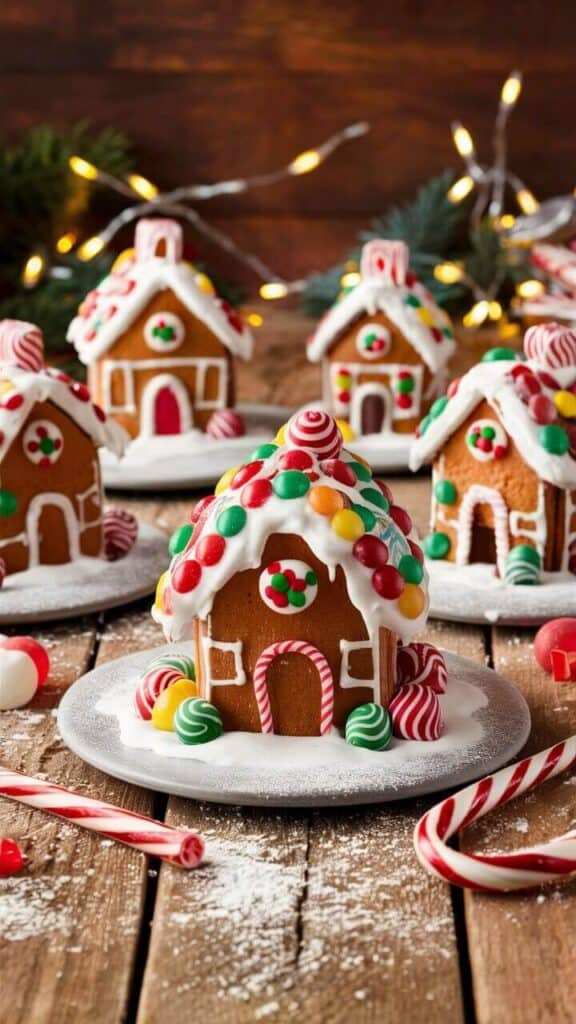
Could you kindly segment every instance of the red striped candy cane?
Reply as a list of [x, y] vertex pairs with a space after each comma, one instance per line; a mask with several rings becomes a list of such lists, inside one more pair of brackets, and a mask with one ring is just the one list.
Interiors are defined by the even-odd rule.
[[561, 879], [576, 872], [576, 828], [548, 842], [509, 853], [493, 854], [464, 854], [446, 845], [450, 838], [492, 810], [507, 803], [515, 797], [534, 789], [545, 781], [576, 765], [576, 735], [568, 739], [485, 778], [436, 805], [420, 819], [415, 829], [414, 840], [417, 855], [421, 863], [428, 871], [453, 884], [483, 892], [525, 889]]
[[296, 640], [289, 640], [274, 643], [265, 649], [259, 656], [254, 671], [253, 680], [262, 733], [272, 734], [274, 730], [267, 683], [267, 673], [270, 663], [279, 655], [291, 653], [303, 654], [310, 659], [319, 672], [321, 687], [320, 735], [324, 735], [331, 731], [333, 720], [334, 696], [333, 675], [326, 658], [316, 647], [304, 641]]
[[63, 787], [24, 774], [14, 770], [0, 767], [0, 795], [47, 812], [90, 830], [105, 838], [112, 839], [152, 856], [184, 868], [196, 868], [202, 860], [204, 853], [204, 840], [199, 834], [183, 829], [178, 829], [144, 816], [71, 791]]

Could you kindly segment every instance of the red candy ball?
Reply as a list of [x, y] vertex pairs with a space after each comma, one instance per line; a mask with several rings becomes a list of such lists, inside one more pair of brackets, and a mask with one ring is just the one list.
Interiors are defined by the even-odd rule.
[[290, 450], [283, 454], [279, 461], [280, 468], [284, 470], [291, 469], [299, 470], [303, 471], [309, 469], [313, 466], [313, 458], [308, 452], [300, 450]]
[[376, 592], [382, 597], [390, 600], [398, 598], [402, 593], [405, 586], [405, 582], [399, 571], [394, 566], [385, 566], [378, 569], [373, 573], [372, 580], [372, 584]]
[[258, 474], [263, 465], [263, 460], [257, 460], [239, 468], [231, 483], [231, 488], [236, 489], [240, 488]]
[[35, 666], [37, 672], [38, 682], [38, 687], [42, 686], [48, 676], [50, 668], [50, 660], [46, 649], [38, 642], [32, 638], [27, 636], [14, 636], [0, 642], [0, 648], [10, 650], [15, 650], [24, 653], [31, 659]]
[[412, 529], [412, 520], [408, 512], [398, 505], [391, 505], [389, 511], [390, 515], [396, 524], [405, 535], [408, 535]]
[[542, 384], [546, 387], [555, 391], [560, 390], [560, 385], [556, 379], [549, 373], [545, 371], [538, 371], [538, 378]]
[[267, 479], [258, 479], [247, 484], [243, 489], [240, 496], [241, 504], [246, 508], [257, 508], [262, 507], [271, 496], [273, 491], [271, 482]]
[[447, 397], [450, 398], [454, 397], [457, 394], [461, 379], [462, 378], [455, 378], [449, 385], [447, 389]]
[[576, 652], [576, 618], [565, 617], [551, 620], [539, 629], [534, 640], [534, 655], [539, 665], [548, 673], [552, 673], [551, 653], [553, 649], [558, 649], [567, 653]]
[[179, 593], [185, 593], [194, 590], [200, 581], [202, 571], [201, 566], [197, 560], [188, 560], [181, 563], [174, 571], [172, 578], [172, 584], [174, 589]]
[[375, 536], [370, 534], [366, 534], [355, 542], [353, 549], [353, 556], [360, 562], [367, 567], [376, 569], [380, 568], [386, 564], [389, 556], [388, 549], [385, 543]]
[[207, 534], [201, 538], [196, 546], [195, 553], [197, 559], [203, 566], [209, 566], [217, 564], [224, 554], [226, 544], [224, 538], [217, 534]]
[[206, 512], [209, 507], [215, 499], [216, 495], [209, 495], [199, 500], [190, 516], [190, 522], [194, 524], [198, 522], [204, 512]]
[[383, 481], [379, 479], [375, 479], [374, 482], [380, 490], [388, 502], [390, 506], [394, 505], [394, 498], [391, 490], [389, 486]]
[[17, 873], [24, 866], [24, 858], [18, 844], [13, 840], [8, 838], [4, 838], [0, 840], [0, 877], [8, 877]]
[[545, 394], [539, 394], [531, 397], [528, 403], [530, 413], [535, 422], [541, 425], [552, 423], [557, 419], [557, 411], [551, 400]]
[[332, 459], [321, 462], [321, 468], [326, 475], [347, 486], [352, 487], [356, 486], [356, 476], [352, 469], [344, 462], [339, 459]]
[[422, 565], [424, 562], [424, 554], [421, 548], [415, 542], [408, 538], [408, 542], [410, 549], [411, 553]]

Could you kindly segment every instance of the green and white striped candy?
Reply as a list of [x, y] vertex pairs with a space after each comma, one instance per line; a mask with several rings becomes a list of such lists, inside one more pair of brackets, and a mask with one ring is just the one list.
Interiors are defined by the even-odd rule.
[[505, 582], [512, 585], [536, 585], [540, 583], [540, 574], [541, 560], [537, 551], [529, 545], [522, 544], [512, 548], [508, 557], [504, 576]]
[[150, 665], [150, 670], [158, 668], [171, 667], [180, 672], [181, 676], [192, 681], [196, 680], [195, 666], [192, 658], [186, 654], [175, 652], [176, 653], [162, 655]]
[[201, 744], [209, 742], [221, 736], [223, 731], [223, 725], [221, 715], [217, 708], [202, 698], [188, 698], [179, 705], [174, 717], [174, 729], [180, 740], [186, 744]]
[[349, 744], [371, 750], [382, 751], [389, 747], [392, 737], [392, 724], [387, 710], [377, 703], [367, 703], [354, 709], [348, 716], [345, 729], [345, 738]]

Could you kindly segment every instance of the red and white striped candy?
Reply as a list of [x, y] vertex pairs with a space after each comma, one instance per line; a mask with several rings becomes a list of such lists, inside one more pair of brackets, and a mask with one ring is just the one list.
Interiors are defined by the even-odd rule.
[[246, 430], [244, 419], [238, 412], [232, 409], [222, 409], [213, 413], [208, 422], [206, 428], [206, 433], [214, 439], [218, 440], [243, 436]]
[[439, 650], [433, 644], [415, 642], [407, 645], [398, 647], [397, 656], [397, 681], [400, 686], [410, 683], [426, 685], [438, 693], [445, 693], [447, 686], [447, 669], [445, 659]]
[[485, 778], [436, 805], [420, 819], [415, 829], [414, 844], [420, 863], [431, 873], [459, 886], [486, 892], [525, 889], [559, 880], [576, 872], [576, 828], [555, 839], [510, 853], [464, 854], [447, 845], [449, 839], [493, 809], [507, 803], [515, 797], [534, 789], [546, 780], [576, 766], [576, 735], [568, 739]]
[[274, 730], [267, 681], [267, 674], [269, 666], [276, 657], [291, 653], [297, 653], [308, 657], [317, 669], [320, 677], [321, 691], [320, 726], [320, 734], [325, 735], [330, 732], [333, 723], [334, 695], [333, 675], [329, 665], [323, 654], [314, 646], [304, 641], [290, 640], [277, 642], [266, 648], [260, 655], [255, 666], [253, 679], [255, 695], [259, 713], [262, 733], [273, 734]]
[[114, 561], [126, 556], [135, 544], [138, 534], [138, 521], [135, 516], [123, 509], [112, 508], [105, 511], [103, 518], [104, 544], [104, 553], [107, 560]]
[[308, 451], [315, 455], [319, 460], [336, 458], [342, 449], [343, 441], [340, 431], [333, 417], [321, 410], [304, 410], [294, 415], [289, 421], [286, 431], [286, 444], [290, 447], [300, 448]]
[[375, 239], [365, 244], [362, 250], [360, 267], [362, 278], [379, 277], [384, 281], [390, 284], [400, 286], [405, 285], [409, 266], [409, 251], [407, 246], [403, 241]]
[[149, 670], [138, 680], [135, 695], [135, 703], [138, 714], [143, 720], [150, 720], [153, 708], [160, 694], [171, 685], [183, 678], [181, 672], [171, 666], [161, 666]]
[[32, 638], [15, 636], [2, 639], [0, 643], [0, 711], [23, 707], [31, 701], [39, 687], [43, 685], [48, 675], [50, 667], [49, 657], [44, 647]]
[[0, 322], [0, 364], [17, 367], [33, 372], [37, 372], [44, 366], [44, 345], [42, 332], [36, 325], [22, 321], [5, 319]]
[[438, 740], [443, 730], [443, 720], [438, 695], [430, 686], [414, 683], [409, 683], [400, 687], [387, 708], [392, 721], [394, 735], [403, 739], [426, 741]]
[[570, 288], [576, 288], [576, 252], [563, 246], [557, 246], [544, 243], [533, 245], [530, 257], [533, 264], [543, 270], [546, 274]]
[[539, 365], [550, 369], [571, 368], [576, 368], [576, 330], [553, 322], [536, 325], [528, 329], [524, 338], [524, 351], [528, 359], [532, 360]]

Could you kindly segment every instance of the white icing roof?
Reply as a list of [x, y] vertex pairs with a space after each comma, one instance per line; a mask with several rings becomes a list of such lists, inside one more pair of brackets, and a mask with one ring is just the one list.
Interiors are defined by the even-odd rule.
[[[392, 280], [389, 274], [375, 272], [373, 266], [363, 270], [360, 283], [342, 296], [324, 317], [308, 343], [307, 354], [311, 362], [318, 362], [346, 329], [361, 317], [382, 312], [395, 324], [432, 372], [436, 373], [447, 363], [455, 348], [450, 318], [437, 304], [431, 294], [410, 271], [400, 278], [403, 283]], [[399, 243], [376, 243], [387, 247]]]
[[15, 439], [34, 405], [39, 402], [52, 402], [65, 413], [91, 438], [97, 447], [105, 447], [118, 456], [122, 455], [130, 439], [121, 426], [105, 416], [102, 410], [91, 402], [87, 388], [56, 369], [46, 367], [38, 372], [27, 371], [16, 366], [2, 364], [0, 368], [0, 460], [2, 460]]
[[160, 256], [143, 261], [126, 260], [117, 270], [113, 270], [84, 300], [69, 327], [67, 337], [74, 345], [82, 362], [89, 365], [102, 356], [131, 325], [157, 292], [169, 288], [194, 315], [203, 322], [234, 356], [247, 360], [251, 357], [253, 348], [253, 335], [240, 317], [224, 300], [201, 289], [196, 280], [197, 272], [184, 262], [174, 263]]
[[[485, 399], [494, 407], [506, 431], [514, 441], [522, 457], [540, 479], [563, 488], [576, 487], [576, 459], [567, 452], [563, 455], [550, 454], [541, 444], [539, 438], [540, 425], [531, 416], [528, 406], [517, 392], [511, 372], [517, 366], [529, 367], [537, 376], [543, 368], [532, 361], [523, 362], [519, 358], [479, 363], [460, 379], [456, 392], [436, 418], [430, 417], [424, 433], [416, 439], [412, 446], [409, 467], [414, 470], [431, 461], [445, 442], [467, 418], [479, 402]], [[570, 388], [576, 381], [576, 365], [550, 371], [560, 388]], [[542, 385], [542, 393], [551, 398], [556, 390]]]

